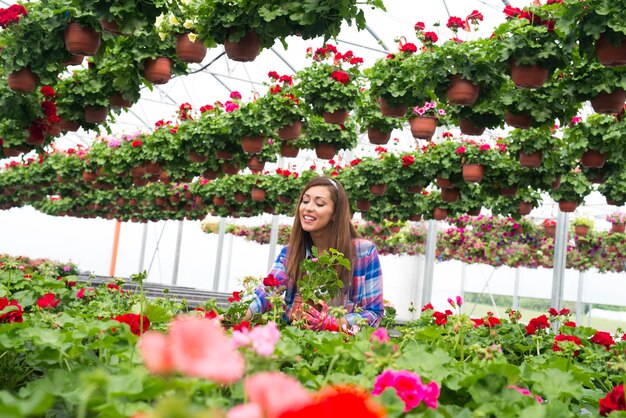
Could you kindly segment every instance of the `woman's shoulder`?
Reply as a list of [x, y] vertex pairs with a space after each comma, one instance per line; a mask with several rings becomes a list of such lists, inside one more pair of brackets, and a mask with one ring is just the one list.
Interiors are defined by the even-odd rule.
[[354, 238], [353, 242], [356, 248], [357, 256], [361, 256], [370, 254], [372, 251], [376, 249], [375, 245], [373, 242], [363, 238]]

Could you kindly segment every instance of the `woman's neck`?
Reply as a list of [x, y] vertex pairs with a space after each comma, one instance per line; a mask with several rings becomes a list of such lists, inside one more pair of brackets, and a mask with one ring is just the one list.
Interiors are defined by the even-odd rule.
[[311, 234], [311, 238], [313, 242], [313, 244], [317, 249], [319, 253], [326, 251], [328, 251], [329, 247], [329, 237], [325, 234], [315, 235], [317, 234]]

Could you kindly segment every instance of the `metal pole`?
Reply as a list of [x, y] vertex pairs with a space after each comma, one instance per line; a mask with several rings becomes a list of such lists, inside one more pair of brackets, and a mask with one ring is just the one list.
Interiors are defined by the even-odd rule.
[[436, 249], [437, 233], [438, 233], [437, 229], [438, 221], [434, 220], [428, 220], [427, 235], [425, 250], [425, 258], [424, 273], [422, 297], [422, 301], [421, 306], [431, 302], [434, 270], [435, 253]]
[[517, 310], [519, 309], [520, 305], [519, 295], [520, 275], [520, 269], [518, 266], [515, 270], [515, 276], [514, 287], [513, 298], [512, 309]]
[[592, 303], [588, 304], [588, 321], [587, 326], [590, 327], [591, 327], [592, 317]]
[[276, 256], [276, 250], [278, 238], [279, 226], [279, 215], [273, 215], [272, 220], [272, 224], [270, 234], [270, 248], [267, 267], [267, 271], [270, 271], [273, 266]]
[[416, 255], [415, 258], [416, 263], [414, 271], [415, 275], [415, 278], [412, 283], [412, 293], [413, 297], [411, 301], [414, 309], [411, 313], [411, 320], [414, 320], [421, 315], [421, 307], [423, 306], [418, 306], [421, 301], [421, 287], [423, 287], [422, 278], [420, 273], [423, 272], [424, 256], [422, 255]]
[[576, 324], [579, 325], [581, 324], [584, 306], [582, 301], [583, 295], [584, 272], [580, 270], [579, 275], [577, 292], [576, 311]]
[[[551, 301], [550, 306], [558, 310], [562, 309], [563, 296], [564, 278], [566, 259], [566, 254], [568, 238], [568, 214], [559, 210], [557, 217], [557, 224], [555, 237], [552, 290]], [[555, 321], [554, 331], [558, 333], [559, 324]]]
[[[462, 263], [461, 272], [460, 297], [464, 300], [465, 300], [465, 289], [466, 271], [467, 265], [464, 263]], [[459, 312], [463, 314], [463, 308], [464, 304], [459, 307]]]
[[218, 233], [219, 234], [218, 239], [218, 245], [216, 258], [215, 262], [214, 281], [213, 279], [212, 290], [214, 291], [218, 291], [219, 282], [222, 256], [224, 240], [225, 230], [225, 218], [220, 217]]
[[138, 271], [136, 272], [140, 273], [142, 272], [144, 268], [145, 252], [147, 239], [148, 225], [148, 221], [146, 221], [143, 226], [142, 239], [142, 241], [140, 253]]
[[110, 265], [109, 276], [113, 277], [115, 273], [119, 241], [121, 225], [121, 221], [116, 219], [115, 226], [114, 237], [112, 251], [111, 260]]
[[179, 267], [179, 263], [181, 246], [183, 230], [183, 220], [180, 220], [178, 224], [177, 237], [175, 251], [174, 260], [174, 264], [172, 278], [172, 285], [177, 285], [177, 280]]
[[228, 289], [230, 274], [233, 246], [234, 239], [233, 235], [229, 234], [228, 239], [228, 252], [226, 261], [225, 265], [224, 280], [220, 276], [220, 282], [218, 288], [221, 292], [226, 292]]

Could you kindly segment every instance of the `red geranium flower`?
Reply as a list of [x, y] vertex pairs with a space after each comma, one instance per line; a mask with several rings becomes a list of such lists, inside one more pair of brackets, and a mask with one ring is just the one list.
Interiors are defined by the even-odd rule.
[[232, 303], [241, 301], [241, 296], [243, 293], [243, 291], [236, 291], [232, 292], [232, 297], [228, 298], [228, 302]]
[[251, 323], [248, 321], [243, 321], [233, 326], [233, 331], [242, 331], [245, 329], [251, 329]]
[[268, 73], [268, 77], [272, 78], [273, 79], [279, 79], [280, 76], [279, 75], [276, 71], [271, 71]]
[[[582, 344], [579, 338], [571, 335], [568, 335], [560, 334], [555, 337], [553, 347], [552, 345], [552, 350], [555, 351], [562, 351], [562, 349], [559, 345], [559, 342], [572, 342], [576, 344], [577, 346], [581, 346]], [[578, 355], [580, 351], [578, 350], [574, 352], [575, 357], [576, 356]]]
[[417, 31], [421, 32], [422, 31], [425, 29], [425, 24], [422, 22], [417, 22], [414, 26], [414, 30]]
[[590, 338], [590, 341], [596, 344], [604, 346], [607, 351], [609, 351], [610, 347], [610, 346], [615, 344], [615, 342], [612, 337], [608, 332], [598, 331]]
[[203, 313], [205, 318], [210, 319], [214, 319], [218, 316], [217, 312], [213, 310], [207, 311], [204, 309], [200, 307], [196, 307], [195, 310]]
[[[147, 316], [143, 315], [142, 322], [140, 315], [131, 313], [126, 313], [128, 314], [119, 315], [113, 318], [116, 321], [127, 324], [129, 325], [132, 333], [136, 335], [141, 335], [139, 334], [144, 333], [150, 328], [150, 322]], [[140, 326], [143, 325], [143, 328]], [[143, 324], [140, 323], [143, 322]]]
[[41, 308], [46, 309], [51, 308], [49, 309], [55, 308], [59, 303], [61, 301], [56, 299], [56, 295], [52, 293], [48, 293], [43, 296], [37, 300], [37, 305]]
[[46, 85], [46, 86], [41, 87], [40, 92], [44, 97], [49, 98], [54, 98], [55, 96], [55, 92], [53, 88], [49, 86]]
[[415, 159], [413, 156], [409, 155], [402, 156], [403, 166], [408, 166], [412, 165], [415, 161]]
[[280, 285], [279, 280], [276, 278], [275, 278], [273, 274], [269, 274], [268, 276], [263, 279], [263, 285], [266, 286], [271, 287], [275, 287]]
[[344, 85], [348, 83], [350, 80], [349, 74], [344, 71], [339, 70], [335, 70], [331, 75], [331, 79], [332, 78], [340, 83]]
[[423, 42], [428, 44], [432, 44], [437, 42], [438, 41], [438, 37], [436, 33], [432, 32], [425, 32]]
[[413, 53], [417, 52], [417, 47], [415, 44], [411, 43], [406, 43], [400, 47], [400, 51], [402, 52], [409, 53]]
[[545, 328], [549, 328], [550, 325], [548, 319], [546, 315], [541, 315], [541, 316], [531, 319], [529, 323], [526, 327], [527, 335], [531, 335], [535, 334], [536, 330], [539, 329]]
[[302, 408], [288, 411], [280, 415], [280, 418], [318, 418], [322, 417], [327, 418], [346, 417], [375, 418], [383, 418], [387, 416], [385, 410], [371, 398], [367, 392], [360, 388], [349, 386], [335, 386], [323, 390], [317, 395], [314, 402]]
[[142, 141], [138, 140], [134, 140], [131, 144], [132, 147], [138, 147], [142, 145], [143, 144]]
[[465, 21], [459, 17], [454, 16], [450, 16], [446, 25], [448, 28], [454, 31], [458, 30], [459, 28], [463, 28], [465, 25]]
[[22, 306], [18, 304], [17, 300], [13, 300], [9, 301], [5, 296], [0, 299], [0, 312], [4, 311], [7, 308], [12, 307], [16, 307], [0, 315], [0, 323], [4, 323], [23, 322], [23, 311]]
[[617, 386], [603, 398], [599, 402], [600, 415], [605, 416], [614, 411], [621, 411], [626, 410], [626, 400], [624, 394], [624, 383]]

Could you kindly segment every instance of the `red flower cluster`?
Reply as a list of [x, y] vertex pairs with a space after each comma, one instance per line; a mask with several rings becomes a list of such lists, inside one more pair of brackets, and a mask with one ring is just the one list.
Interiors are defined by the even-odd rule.
[[50, 99], [55, 97], [55, 92], [53, 88], [47, 85], [42, 87], [41, 86], [40, 92], [43, 96]]
[[561, 315], [566, 316], [564, 315], [568, 315], [572, 312], [568, 309], [566, 308], [564, 308], [559, 311], [558, 311], [554, 308], [550, 308], [549, 311], [548, 311], [551, 316], [557, 316]]
[[15, 307], [14, 309], [0, 315], [0, 323], [4, 323], [23, 322], [23, 311], [22, 306], [18, 304], [17, 300], [13, 300], [9, 301], [5, 296], [0, 299], [0, 311], [2, 311], [9, 307]]
[[276, 168], [276, 173], [281, 175], [285, 177], [289, 177], [289, 176], [293, 175], [294, 178], [298, 178], [299, 174], [296, 172], [291, 172], [290, 170], [286, 169], [282, 169], [278, 168], [277, 170]]
[[626, 410], [626, 399], [624, 393], [624, 383], [617, 386], [603, 398], [599, 402], [600, 415], [605, 416], [609, 414], [613, 411], [622, 411]]
[[615, 342], [612, 337], [610, 333], [601, 331], [597, 331], [590, 339], [591, 342], [605, 347], [606, 351], [610, 351], [610, 346], [615, 344]]
[[235, 291], [233, 292], [232, 293], [232, 297], [230, 297], [228, 298], [228, 302], [232, 303], [241, 301], [241, 296], [243, 293], [243, 291]]
[[526, 331], [528, 335], [534, 335], [536, 331], [536, 330], [541, 329], [549, 328], [550, 325], [548, 319], [546, 315], [541, 315], [541, 316], [531, 319], [527, 326], [526, 327]]
[[358, 158], [351, 160], [350, 162], [350, 166], [355, 166], [359, 164], [362, 160]]
[[0, 9], [0, 27], [5, 28], [9, 26], [10, 24], [18, 22], [20, 18], [20, 16], [24, 16], [28, 14], [27, 10], [23, 6], [18, 4], [15, 4], [5, 9]]
[[415, 44], [411, 43], [404, 43], [399, 49], [400, 51], [406, 53], [413, 53], [417, 52], [417, 47]]
[[40, 308], [45, 309], [52, 309], [56, 307], [60, 302], [61, 301], [56, 299], [56, 295], [52, 293], [48, 293], [43, 296], [37, 300], [37, 304]]
[[321, 417], [330, 418], [343, 418], [351, 416], [363, 418], [381, 418], [386, 417], [385, 410], [370, 398], [369, 394], [363, 390], [355, 387], [347, 386], [336, 386], [321, 391], [315, 398], [315, 402], [297, 410], [291, 410], [281, 414], [279, 418], [317, 418]]
[[172, 124], [171, 123], [171, 121], [166, 121], [162, 119], [155, 123], [155, 127], [159, 128], [164, 126]]
[[554, 30], [555, 22], [551, 20], [545, 21], [538, 16], [531, 12], [527, 10], [523, 10], [515, 7], [510, 6], [506, 6], [504, 10], [505, 15], [508, 20], [515, 18], [521, 19], [525, 19], [529, 21], [531, 25], [536, 26], [546, 26], [550, 32]]
[[141, 140], [134, 140], [133, 142], [132, 140], [131, 146], [135, 148], [141, 146], [143, 144]]
[[434, 310], [434, 308], [432, 304], [431, 303], [427, 303], [429, 304], [424, 305], [421, 310], [421, 312], [424, 312], [426, 310]]
[[414, 26], [414, 30], [418, 32], [421, 32], [425, 30], [425, 24], [422, 22], [417, 22]]
[[415, 161], [415, 158], [411, 155], [406, 155], [402, 157], [402, 160], [403, 166], [408, 166], [412, 165]]
[[462, 28], [466, 28], [466, 22], [462, 19], [459, 17], [454, 16], [450, 16], [446, 24], [447, 27], [452, 30], [456, 32], [458, 29]]
[[438, 37], [436, 33], [432, 32], [425, 32], [423, 35], [423, 37], [422, 42], [426, 44], [433, 44], [437, 42], [438, 41]]
[[466, 17], [466, 21], [470, 21], [471, 23], [476, 24], [480, 21], [483, 21], [484, 17], [478, 10], [474, 10]]
[[[582, 344], [579, 338], [571, 335], [560, 334], [555, 337], [553, 347], [552, 345], [552, 350], [555, 351], [562, 351], [562, 349], [559, 345], [559, 342], [572, 342], [576, 344], [577, 346], [581, 346]], [[576, 350], [574, 353], [575, 356], [578, 356], [580, 350]]]
[[[129, 325], [132, 333], [136, 335], [141, 335], [139, 334], [144, 333], [150, 328], [150, 322], [147, 316], [143, 315], [142, 319], [139, 314], [127, 313], [127, 314], [119, 315], [113, 318], [113, 320], [124, 323]], [[140, 326], [143, 325], [143, 328]]]
[[120, 293], [124, 293], [124, 290], [120, 288], [121, 287], [113, 283], [108, 283], [107, 286], [107, 288], [113, 291], [119, 291]]
[[94, 288], [82, 288], [77, 292], [76, 299], [92, 298], [96, 296], [96, 292]]
[[435, 318], [435, 323], [438, 325], [443, 325], [447, 323], [447, 317], [453, 314], [451, 310], [446, 310], [444, 313], [437, 311], [434, 312], [432, 316]]
[[195, 308], [195, 311], [198, 311], [204, 314], [203, 315], [203, 316], [208, 319], [214, 319], [219, 315], [213, 310], [207, 311], [204, 309], [200, 307]]
[[214, 106], [210, 105], [206, 105], [199, 108], [200, 112], [202, 113], [214, 110]]
[[238, 324], [234, 325], [232, 328], [233, 331], [242, 331], [246, 329], [250, 330], [252, 327], [250, 322], [248, 321], [243, 321]]
[[242, 98], [241, 94], [237, 91], [234, 91], [230, 93], [230, 98], [234, 100], [241, 100]]
[[543, 226], [545, 227], [549, 227], [556, 226], [556, 221], [551, 219], [546, 219], [545, 221], [544, 219]]
[[273, 287], [279, 286], [280, 284], [279, 280], [272, 274], [269, 274], [268, 276], [263, 279], [263, 284], [264, 286]]
[[191, 117], [192, 106], [188, 103], [185, 103], [181, 104], [178, 110], [178, 116], [179, 120], [193, 120], [192, 115]]
[[336, 70], [331, 74], [331, 78], [332, 78], [340, 83], [344, 85], [348, 83], [350, 80], [349, 74], [344, 71], [340, 70]]

